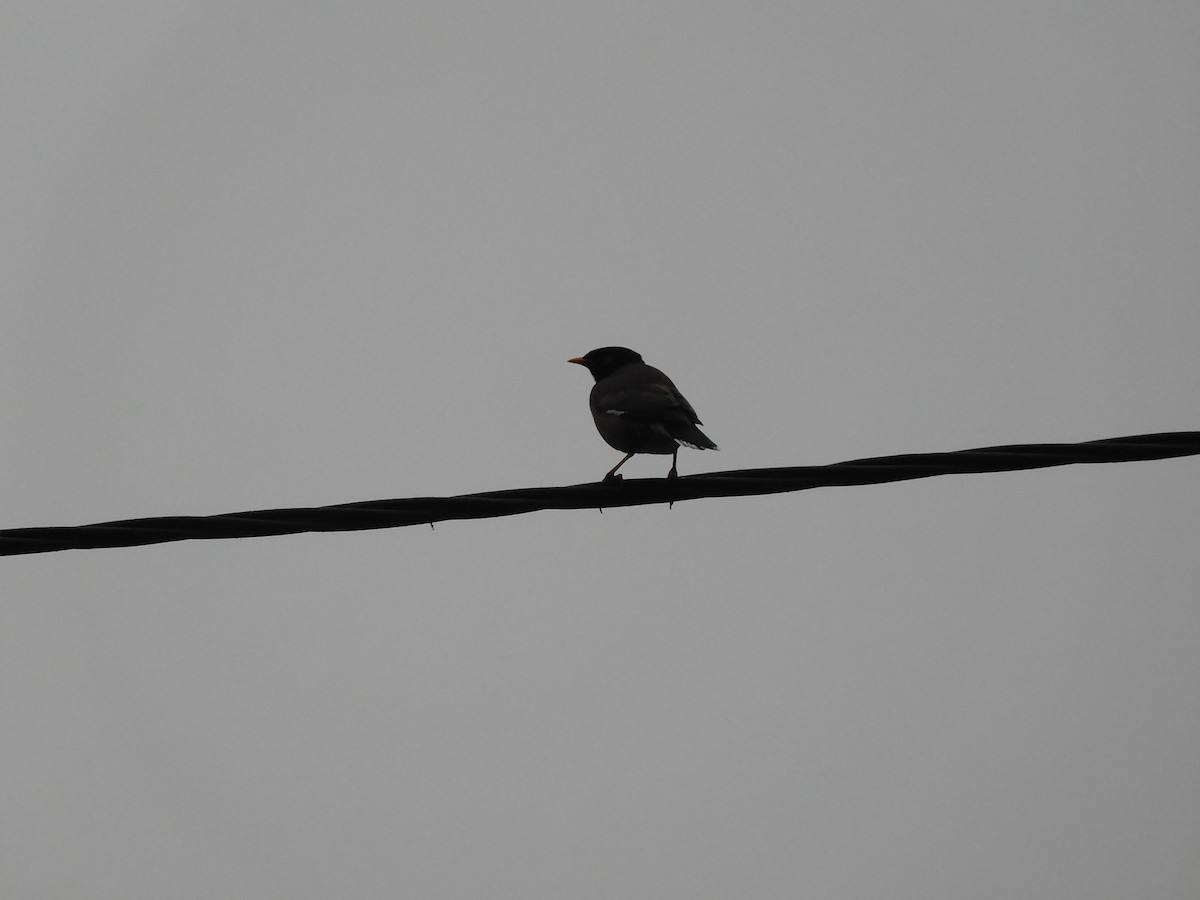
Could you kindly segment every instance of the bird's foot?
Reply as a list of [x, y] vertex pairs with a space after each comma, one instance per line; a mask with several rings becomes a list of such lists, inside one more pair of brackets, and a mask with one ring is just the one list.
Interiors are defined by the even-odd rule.
[[619, 482], [623, 480], [623, 475], [611, 472], [604, 476], [602, 483], [609, 484]]

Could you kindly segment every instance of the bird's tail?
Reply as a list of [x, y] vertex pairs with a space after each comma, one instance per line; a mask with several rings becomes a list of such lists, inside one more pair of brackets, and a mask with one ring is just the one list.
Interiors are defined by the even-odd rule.
[[696, 449], [710, 449], [715, 450], [719, 449], [717, 444], [710, 439], [694, 425], [689, 423], [685, 426], [676, 426], [671, 429], [671, 436], [681, 445]]

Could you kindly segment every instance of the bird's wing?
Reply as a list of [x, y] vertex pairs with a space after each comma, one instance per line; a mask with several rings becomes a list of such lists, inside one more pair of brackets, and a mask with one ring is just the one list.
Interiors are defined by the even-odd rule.
[[700, 423], [696, 413], [687, 400], [669, 385], [654, 383], [647, 383], [638, 385], [621, 387], [604, 393], [602, 397], [597, 398], [597, 411], [614, 415], [626, 415], [635, 420], [655, 420]]
[[596, 412], [617, 415], [628, 415], [631, 419], [660, 420], [699, 423], [698, 417], [689, 403], [665, 374], [655, 368], [644, 365], [624, 369], [613, 377], [597, 384], [592, 399], [592, 405]]
[[680, 407], [680, 397], [667, 385], [651, 382], [643, 382], [638, 384], [622, 385], [615, 385], [598, 398], [598, 405], [605, 407], [605, 411], [611, 410], [623, 413], [661, 413]]

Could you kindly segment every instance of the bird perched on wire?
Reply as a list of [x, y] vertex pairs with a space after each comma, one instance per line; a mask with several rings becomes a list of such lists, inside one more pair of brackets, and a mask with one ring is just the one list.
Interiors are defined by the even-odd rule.
[[677, 456], [680, 445], [698, 449], [718, 449], [716, 444], [695, 426], [701, 423], [694, 409], [663, 372], [644, 363], [640, 354], [625, 347], [604, 347], [567, 361], [586, 367], [596, 380], [589, 397], [591, 412], [600, 435], [612, 447], [625, 453], [625, 457], [604, 476], [604, 481], [618, 479], [617, 470], [634, 455], [639, 453], [672, 454], [672, 465], [667, 478], [677, 477]]

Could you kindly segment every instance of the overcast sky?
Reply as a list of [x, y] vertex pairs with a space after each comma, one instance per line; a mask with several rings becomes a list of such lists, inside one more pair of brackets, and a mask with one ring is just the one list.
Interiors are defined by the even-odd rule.
[[[550, 3], [8, 0], [0, 17], [0, 272], [1, 529], [591, 482], [618, 461], [587, 415], [588, 372], [565, 361], [602, 345], [628, 345], [671, 374], [722, 450], [680, 453], [680, 473], [1200, 428], [1200, 4], [1180, 2]], [[419, 528], [54, 553], [0, 560], [0, 895], [16, 898], [998, 898], [1195, 900], [1200, 882], [1200, 461], [1189, 459], [975, 476], [605, 511], [553, 512]], [[665, 457], [637, 457], [625, 477], [662, 477]]]

